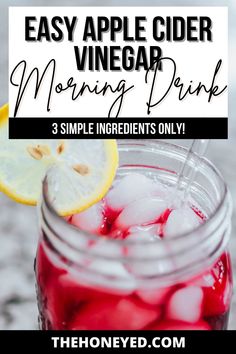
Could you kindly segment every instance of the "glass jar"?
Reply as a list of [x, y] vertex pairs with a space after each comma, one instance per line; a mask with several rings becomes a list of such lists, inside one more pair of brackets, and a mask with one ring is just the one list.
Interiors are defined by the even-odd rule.
[[[206, 159], [193, 155], [188, 165], [198, 164], [198, 174], [191, 188], [190, 201], [204, 222], [190, 233], [181, 234], [171, 238], [165, 238], [156, 244], [144, 241], [122, 240], [102, 238], [85, 232], [69, 224], [56, 213], [48, 195], [46, 178], [43, 185], [42, 200], [39, 211], [41, 232], [36, 260], [36, 271], [40, 328], [45, 329], [85, 329], [128, 329], [132, 330], [147, 329], [203, 329], [227, 329], [228, 318], [232, 293], [232, 273], [229, 254], [227, 248], [231, 226], [231, 201], [227, 187], [222, 177], [215, 167]], [[162, 141], [124, 140], [119, 143], [120, 165], [117, 175], [136, 172], [156, 177], [163, 185], [174, 186], [179, 172], [187, 153], [185, 148]]]

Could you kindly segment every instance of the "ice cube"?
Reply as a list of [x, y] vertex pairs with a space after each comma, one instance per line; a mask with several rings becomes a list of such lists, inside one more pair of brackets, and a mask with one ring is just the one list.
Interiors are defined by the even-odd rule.
[[169, 272], [173, 272], [175, 269], [174, 263], [170, 261], [166, 260], [156, 260], [149, 261], [147, 257], [147, 260], [141, 261], [133, 261], [132, 264], [128, 264], [126, 267], [129, 272], [137, 276], [138, 277], [150, 277], [159, 276], [165, 274]]
[[113, 227], [112, 231], [109, 234], [109, 238], [114, 239], [124, 239], [126, 238], [128, 234], [122, 230], [121, 230], [118, 228]]
[[84, 211], [79, 213], [72, 216], [71, 223], [81, 229], [88, 232], [93, 233], [99, 233], [102, 227], [104, 222], [103, 213], [103, 207], [102, 203], [98, 203]]
[[169, 253], [167, 245], [161, 240], [157, 239], [156, 241], [145, 243], [145, 248], [142, 243], [137, 242], [133, 244], [126, 246], [126, 254], [132, 259], [126, 265], [127, 270], [131, 273], [138, 277], [141, 276], [150, 277], [163, 275], [175, 271], [176, 268], [173, 259], [169, 257]]
[[158, 289], [147, 289], [139, 290], [137, 291], [137, 295], [145, 302], [152, 305], [162, 305], [165, 303], [167, 295], [170, 293], [170, 288], [162, 288]]
[[159, 195], [158, 192], [163, 194], [164, 187], [158, 182], [152, 180], [145, 176], [141, 174], [129, 174], [121, 179], [110, 191], [107, 195], [106, 198], [107, 205], [114, 210], [122, 210], [126, 206], [132, 202], [146, 196]]
[[136, 287], [136, 282], [135, 277], [130, 274], [125, 267], [123, 263], [120, 259], [123, 255], [123, 249], [116, 244], [105, 239], [99, 239], [99, 241], [94, 244], [90, 247], [90, 255], [91, 253], [90, 261], [87, 263], [86, 268], [89, 271], [96, 274], [111, 278], [114, 280], [114, 283], [108, 282], [107, 287], [112, 286], [117, 289], [120, 288], [118, 292], [124, 294], [128, 294], [132, 292]]
[[191, 287], [187, 287], [177, 290], [171, 297], [167, 309], [167, 314], [169, 318], [184, 321], [182, 322], [194, 323], [200, 320], [203, 304], [203, 290], [199, 287], [193, 286], [189, 286]]
[[201, 220], [196, 214], [190, 207], [182, 207], [184, 208], [177, 209], [172, 211], [169, 216], [166, 223], [164, 230], [164, 236], [168, 237], [172, 237], [185, 233], [189, 232], [193, 230], [200, 225], [201, 221]]
[[160, 317], [160, 309], [156, 308], [155, 310], [146, 306], [137, 300], [125, 299], [118, 299], [112, 298], [110, 299], [100, 300], [87, 303], [78, 312], [68, 327], [71, 330], [140, 330]]
[[122, 277], [120, 278], [128, 277], [132, 280], [131, 276], [130, 275], [125, 268], [122, 263], [118, 261], [104, 260], [97, 260], [99, 259], [92, 261], [88, 266], [87, 268], [90, 270], [97, 272], [97, 273], [111, 276], [116, 277]]
[[131, 240], [138, 241], [152, 241], [161, 240], [160, 236], [159, 235], [159, 225], [157, 224], [152, 224], [154, 225], [140, 226], [133, 226], [128, 230], [128, 234], [127, 238], [130, 238]]
[[163, 213], [167, 206], [166, 202], [158, 197], [149, 197], [147, 198], [139, 199], [126, 206], [119, 215], [115, 223], [117, 227], [123, 229], [127, 229], [135, 225], [141, 225], [151, 223], [157, 221], [161, 214]]
[[94, 239], [93, 243], [90, 243], [89, 248], [89, 252], [92, 256], [92, 258], [95, 254], [95, 257], [98, 256], [101, 258], [107, 258], [107, 257], [111, 258], [116, 259], [122, 256], [123, 255], [121, 246], [117, 243], [113, 242], [111, 242], [109, 238], [97, 238], [96, 242]]
[[188, 284], [197, 286], [202, 287], [210, 287], [210, 288], [214, 286], [215, 280], [212, 274], [209, 272], [195, 278], [188, 283]]

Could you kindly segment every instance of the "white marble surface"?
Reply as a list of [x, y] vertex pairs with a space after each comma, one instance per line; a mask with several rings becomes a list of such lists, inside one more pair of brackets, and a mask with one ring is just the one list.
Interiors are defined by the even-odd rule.
[[[0, 329], [37, 329], [37, 313], [33, 264], [37, 240], [37, 230], [36, 213], [34, 208], [16, 204], [0, 193]], [[236, 159], [235, 155], [236, 139], [236, 107], [235, 103], [236, 93], [236, 72], [235, 68], [236, 56], [236, 27], [235, 23], [236, 13], [236, 0], [224, 1], [207, 1], [203, 0], [195, 1], [137, 1], [118, 0], [108, 1], [52, 1], [14, 0], [16, 1], [0, 0], [0, 105], [7, 101], [7, 6], [12, 5], [48, 5], [103, 4], [125, 5], [123, 4], [142, 5], [155, 4], [160, 5], [193, 4], [202, 5], [230, 5], [230, 103], [229, 107], [230, 125], [230, 138], [226, 141], [212, 141], [208, 152], [208, 156], [222, 172], [230, 188], [235, 205], [236, 197]], [[235, 209], [232, 220], [232, 236], [229, 248], [232, 255], [235, 283], [236, 285], [236, 218]], [[230, 329], [236, 329], [236, 293], [234, 293], [233, 301], [230, 320]]]

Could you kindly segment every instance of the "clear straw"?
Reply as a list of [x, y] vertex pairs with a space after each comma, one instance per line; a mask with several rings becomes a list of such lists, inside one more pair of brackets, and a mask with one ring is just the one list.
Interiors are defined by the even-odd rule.
[[[209, 142], [209, 140], [201, 139], [194, 139], [190, 147], [185, 160], [180, 171], [178, 179], [176, 185], [176, 194], [179, 200], [178, 204], [181, 206], [187, 202], [190, 194], [191, 186], [196, 177], [199, 167], [199, 159], [196, 157], [201, 157], [205, 155]], [[190, 162], [193, 161], [193, 163]]]

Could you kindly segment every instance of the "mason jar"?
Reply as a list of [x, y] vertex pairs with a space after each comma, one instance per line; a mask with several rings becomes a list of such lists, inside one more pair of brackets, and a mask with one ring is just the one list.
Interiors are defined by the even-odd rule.
[[[129, 239], [102, 237], [79, 229], [57, 214], [48, 192], [48, 178], [44, 179], [41, 203], [39, 210], [40, 235], [36, 261], [36, 273], [40, 329], [71, 330], [88, 330], [92, 329], [117, 330], [139, 330], [143, 329], [162, 330], [222, 330], [227, 328], [232, 292], [232, 270], [227, 246], [231, 227], [231, 201], [228, 189], [220, 173], [210, 161], [192, 154], [189, 164], [190, 168], [198, 166], [198, 173], [191, 187], [189, 201], [202, 221], [198, 227], [169, 238], [164, 237], [156, 242], [150, 242], [144, 238], [138, 239]], [[120, 160], [116, 180], [130, 174], [142, 174], [154, 179], [171, 190], [177, 181], [179, 172], [188, 152], [182, 147], [162, 141], [138, 140], [122, 140], [119, 144]], [[180, 216], [179, 225], [184, 221]]]

